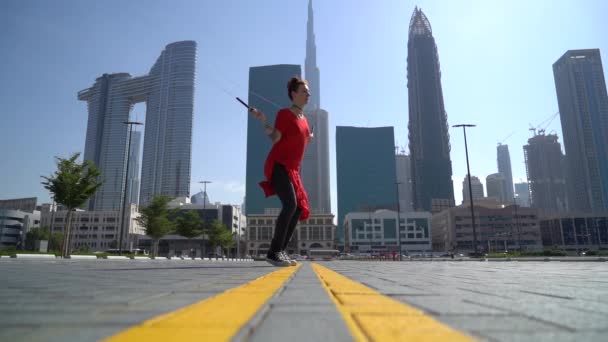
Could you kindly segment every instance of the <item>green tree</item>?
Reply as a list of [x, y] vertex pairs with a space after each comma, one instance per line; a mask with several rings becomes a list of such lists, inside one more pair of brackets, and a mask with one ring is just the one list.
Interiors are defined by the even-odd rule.
[[140, 212], [140, 216], [137, 220], [140, 225], [144, 227], [146, 235], [153, 239], [153, 247], [152, 256], [157, 257], [159, 240], [164, 236], [174, 231], [175, 229], [175, 224], [168, 219], [176, 211], [168, 209], [168, 204], [171, 200], [171, 198], [162, 195], [160, 196], [155, 196], [148, 206], [141, 208]]
[[187, 210], [175, 219], [176, 225], [176, 233], [188, 239], [190, 244], [191, 239], [198, 236], [202, 235], [204, 232], [204, 222], [196, 211], [192, 210]]
[[87, 245], [83, 245], [77, 248], [77, 253], [79, 253], [86, 254], [91, 252], [90, 247]]
[[45, 188], [51, 192], [56, 202], [65, 206], [68, 211], [64, 232], [62, 248], [62, 256], [66, 257], [70, 254], [71, 244], [71, 229], [73, 213], [74, 209], [78, 208], [84, 205], [89, 198], [100, 188], [103, 182], [99, 180], [101, 173], [89, 160], [82, 163], [77, 162], [80, 153], [75, 153], [67, 159], [57, 157], [57, 172], [49, 177], [40, 176], [47, 181], [42, 182]]
[[49, 240], [50, 238], [50, 233], [49, 229], [45, 227], [41, 228], [31, 228], [26, 234], [25, 243], [25, 249], [31, 251], [35, 250], [35, 241], [42, 240]]
[[48, 248], [49, 252], [60, 252], [61, 250], [62, 243], [64, 236], [61, 232], [55, 232], [50, 234]]
[[196, 211], [192, 210], [188, 210], [183, 214], [176, 218], [176, 233], [180, 235], [189, 239], [199, 236], [204, 233], [204, 222]]
[[212, 246], [214, 250], [219, 246], [223, 251], [233, 246], [235, 242], [233, 236], [231, 232], [222, 222], [218, 220], [214, 220], [211, 224], [208, 234], [209, 236], [209, 241]]

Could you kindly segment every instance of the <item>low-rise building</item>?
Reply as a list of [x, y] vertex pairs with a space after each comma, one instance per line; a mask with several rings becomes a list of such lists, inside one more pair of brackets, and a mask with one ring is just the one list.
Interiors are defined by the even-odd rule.
[[5, 209], [0, 209], [0, 250], [13, 247], [19, 249], [24, 246], [26, 234], [31, 229], [40, 226], [40, 212], [34, 210], [31, 212], [19, 210]]
[[[122, 211], [118, 210], [106, 211], [85, 211], [79, 209], [73, 212], [72, 219], [72, 249], [87, 248], [92, 251], [103, 251], [118, 248], [118, 243], [120, 239], [122, 216]], [[125, 225], [123, 233], [123, 249], [133, 249], [137, 247], [138, 243], [138, 239], [144, 235], [145, 231], [136, 220], [140, 215], [137, 209], [137, 205], [132, 204], [125, 214], [127, 225]], [[47, 204], [42, 205], [41, 226], [50, 228], [52, 232], [63, 232], [67, 223], [68, 211], [64, 210], [55, 211], [55, 206]]]
[[37, 210], [37, 197], [27, 197], [29, 198], [24, 198], [10, 199], [0, 200], [0, 209], [18, 210], [31, 213]]
[[608, 213], [599, 214], [583, 213], [564, 213], [547, 216], [540, 219], [540, 227], [543, 245], [547, 248], [556, 248], [572, 252], [578, 252], [584, 250], [591, 250], [608, 249]]
[[[400, 248], [402, 254], [423, 254], [432, 252], [431, 241], [431, 228], [430, 224], [431, 214], [427, 212], [400, 212], [398, 216], [396, 211], [380, 209], [374, 212], [354, 212], [346, 214], [344, 223], [345, 239], [348, 250], [353, 253], [364, 253], [379, 254], [391, 252], [398, 252]], [[399, 237], [397, 233], [397, 219], [399, 219]]]
[[[330, 213], [323, 214], [319, 213], [313, 213], [308, 219], [299, 222], [293, 235], [287, 247], [287, 254], [293, 254], [308, 255], [310, 250], [318, 249], [335, 249], [335, 237], [336, 227], [333, 222], [335, 216]], [[264, 214], [253, 214], [247, 215], [247, 254], [253, 256], [265, 256], [269, 248], [276, 224], [276, 219], [281, 209], [266, 209]]]
[[[532, 250], [543, 250], [539, 225], [538, 209], [524, 208], [514, 205], [507, 206], [498, 204], [494, 205], [489, 204], [483, 205], [475, 203], [474, 208], [476, 235], [478, 251], [485, 252], [499, 252], [515, 250]], [[440, 252], [468, 253], [474, 251], [474, 240], [473, 225], [470, 206], [462, 205], [433, 215], [432, 220], [432, 235], [433, 251]]]
[[[208, 224], [218, 219], [226, 228], [230, 229], [235, 239], [234, 247], [228, 251], [228, 256], [232, 257], [236, 256], [241, 257], [244, 255], [246, 218], [243, 214], [240, 205], [222, 204], [218, 202], [212, 204], [207, 202], [202, 201], [197, 203], [192, 203], [190, 198], [184, 197], [179, 197], [172, 200], [168, 205], [172, 209], [178, 208], [184, 211], [196, 211], [201, 219]], [[172, 234], [162, 238], [159, 243], [159, 256], [165, 253], [170, 256], [177, 255], [193, 255], [206, 257], [221, 253], [220, 251], [213, 251], [207, 239], [206, 235], [190, 239], [183, 238], [178, 235]], [[151, 242], [144, 238], [139, 248], [149, 249]]]

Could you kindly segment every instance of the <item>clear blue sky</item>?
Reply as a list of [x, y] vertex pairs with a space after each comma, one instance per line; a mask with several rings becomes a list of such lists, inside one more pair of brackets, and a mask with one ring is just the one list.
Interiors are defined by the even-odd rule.
[[[128, 72], [134, 75], [146, 74], [166, 44], [181, 40], [198, 41], [198, 51], [192, 157], [192, 193], [199, 190], [198, 180], [213, 180], [207, 189], [212, 201], [240, 204], [244, 196], [246, 136], [246, 112], [228, 93], [246, 97], [249, 67], [283, 63], [304, 65], [308, 0], [137, 1], [64, 1], [2, 0], [0, 4], [0, 140], [2, 166], [0, 170], [0, 199], [35, 196], [42, 202], [49, 201], [49, 195], [40, 184], [40, 175], [48, 175], [56, 169], [53, 157], [83, 151], [87, 121], [86, 103], [77, 101], [76, 92], [92, 85], [96, 77], [108, 72]], [[426, 0], [414, 1], [380, 0], [316, 0], [314, 4], [318, 64], [321, 72], [321, 106], [330, 112], [332, 206], [336, 208], [335, 151], [335, 125], [394, 126], [398, 144], [407, 147], [407, 125], [408, 117], [406, 68], [408, 24], [415, 5], [420, 6], [429, 18], [438, 47], [445, 104], [449, 124], [474, 123], [479, 126], [468, 133], [472, 173], [485, 181], [486, 175], [496, 172], [496, 143], [515, 131], [505, 143], [509, 144], [515, 181], [526, 178], [522, 147], [530, 136], [528, 123], [536, 125], [558, 110], [551, 65], [568, 49], [600, 48], [606, 68], [608, 45], [608, 2], [600, 0], [468, 1]], [[462, 182], [466, 172], [462, 131], [450, 128], [456, 202], [460, 203]], [[561, 128], [558, 117], [546, 130], [558, 132], [561, 141]], [[145, 104], [135, 106], [133, 114], [141, 119], [145, 112]]]

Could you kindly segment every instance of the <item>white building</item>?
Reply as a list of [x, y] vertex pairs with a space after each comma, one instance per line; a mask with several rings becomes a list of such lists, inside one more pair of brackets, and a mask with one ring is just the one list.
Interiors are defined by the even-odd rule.
[[[105, 211], [86, 211], [78, 210], [73, 212], [72, 219], [72, 247], [74, 250], [86, 246], [92, 251], [103, 251], [110, 249], [118, 248], [118, 243], [120, 239], [121, 221], [122, 212], [119, 210]], [[131, 210], [125, 213], [127, 224], [124, 229], [123, 236], [123, 249], [132, 249], [137, 247], [139, 238], [145, 234], [144, 228], [140, 226], [136, 219], [140, 216], [136, 205], [131, 205]], [[47, 204], [42, 204], [41, 227], [50, 227], [51, 232], [63, 232], [66, 224], [68, 211], [57, 211], [51, 210], [51, 205]]]
[[24, 246], [26, 233], [32, 228], [40, 226], [40, 218], [41, 214], [40, 211], [36, 211], [30, 212], [18, 210], [4, 209], [0, 209], [0, 250], [12, 247], [20, 248], [20, 247]]
[[542, 250], [541, 236], [539, 226], [538, 209], [524, 208], [514, 205], [505, 205], [495, 198], [487, 198], [474, 201], [475, 232], [473, 229], [473, 221], [468, 203], [433, 215], [432, 220], [432, 236], [434, 252], [442, 252], [469, 253], [475, 250], [474, 240], [477, 240], [477, 250], [485, 253], [502, 252], [522, 249], [535, 251]]
[[235, 234], [243, 237], [245, 233], [246, 222], [246, 218], [239, 205], [223, 204], [217, 202], [212, 204], [208, 203], [193, 203], [186, 197], [177, 197], [168, 204], [169, 208], [178, 208], [181, 210], [196, 210], [202, 219], [210, 222], [216, 219], [220, 221]]
[[[230, 257], [244, 256], [245, 246], [245, 236], [246, 218], [243, 214], [240, 206], [236, 205], [216, 203], [192, 203], [188, 197], [179, 197], [172, 200], [167, 206], [173, 209], [178, 208], [185, 211], [196, 211], [201, 219], [208, 224], [215, 220], [219, 220], [232, 232], [235, 237], [235, 245], [228, 253]], [[159, 240], [159, 255], [166, 255], [170, 256], [179, 255], [193, 255], [197, 257], [207, 257], [212, 256], [216, 253], [213, 251], [206, 235], [202, 235], [191, 239], [187, 239], [175, 234], [169, 234]], [[145, 237], [140, 240], [139, 247], [148, 250], [151, 248], [152, 243], [151, 239]]]
[[[383, 209], [372, 212], [353, 212], [346, 214], [344, 222], [345, 244], [352, 253], [387, 253], [399, 250], [400, 245], [402, 254], [410, 254], [427, 253], [432, 251], [431, 242], [431, 227], [430, 223], [431, 213], [425, 212], [401, 212], [398, 216], [397, 212]], [[397, 218], [399, 218], [399, 239], [397, 233]]]
[[[313, 214], [306, 220], [299, 222], [287, 247], [287, 254], [293, 254], [308, 255], [308, 251], [316, 249], [335, 249], [335, 244], [334, 242], [336, 227], [333, 223], [334, 218], [334, 214]], [[247, 251], [247, 255], [258, 256], [265, 256], [269, 248], [276, 224], [276, 219], [281, 209], [272, 208], [266, 209], [264, 214], [255, 214], [247, 215], [247, 233], [246, 237]]]

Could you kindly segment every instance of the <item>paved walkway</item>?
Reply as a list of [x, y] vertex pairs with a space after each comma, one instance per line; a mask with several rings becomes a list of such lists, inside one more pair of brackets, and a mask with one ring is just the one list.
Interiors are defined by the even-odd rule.
[[245, 262], [98, 260], [21, 260], [1, 258], [0, 315], [0, 341], [53, 341], [140, 340], [176, 340], [182, 337], [200, 340], [275, 341], [429, 340], [536, 341], [602, 341], [608, 333], [608, 264], [600, 262], [571, 263], [567, 262], [381, 262], [335, 261], [315, 264], [307, 262], [296, 268], [277, 269], [262, 262]]

